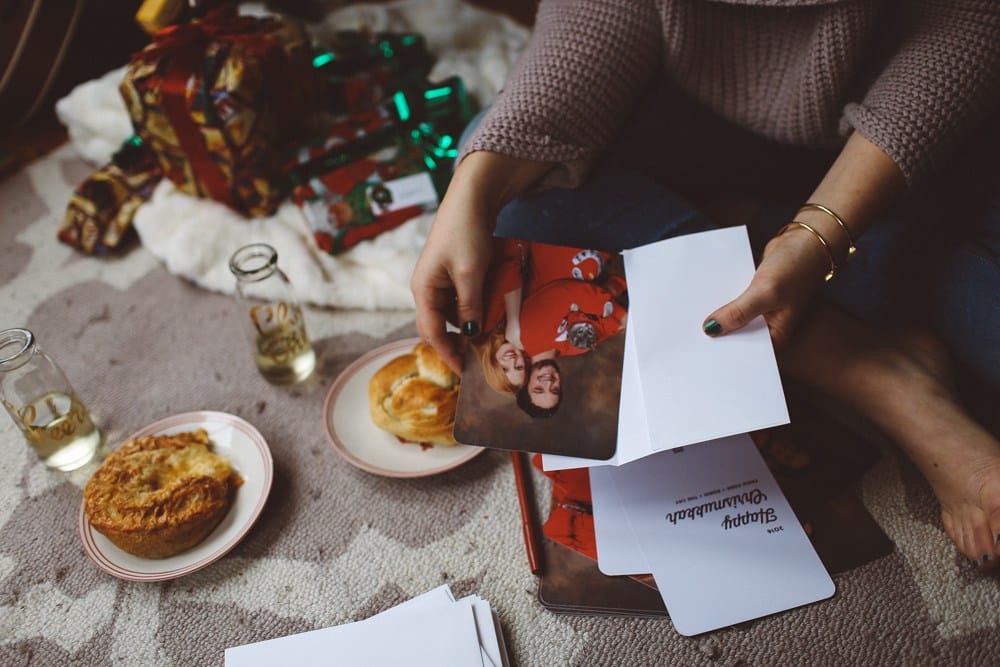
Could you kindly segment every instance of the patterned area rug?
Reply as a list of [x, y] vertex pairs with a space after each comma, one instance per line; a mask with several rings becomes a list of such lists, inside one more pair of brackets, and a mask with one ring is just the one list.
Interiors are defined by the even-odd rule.
[[[367, 350], [413, 334], [412, 312], [309, 309], [307, 321], [322, 361], [308, 382], [291, 388], [270, 386], [255, 372], [231, 297], [201, 289], [171, 274], [143, 247], [111, 260], [85, 257], [56, 242], [55, 232], [71, 188], [92, 169], [66, 146], [0, 184], [0, 309], [3, 326], [28, 326], [63, 367], [105, 435], [102, 455], [139, 427], [168, 415], [194, 410], [216, 410], [239, 415], [256, 426], [268, 442], [275, 460], [275, 482], [263, 514], [247, 537], [220, 561], [192, 575], [163, 583], [130, 583], [106, 575], [86, 557], [75, 529], [82, 488], [96, 464], [68, 474], [49, 471], [32, 455], [9, 418], [0, 422], [0, 665], [221, 665], [226, 647], [364, 618], [447, 581], [458, 596], [476, 591], [498, 611], [514, 665], [604, 665], [897, 664], [988, 665], [1000, 661], [1000, 589], [996, 576], [982, 576], [954, 550], [943, 533], [932, 494], [916, 472], [891, 449], [884, 449], [876, 464], [844, 491], [860, 501], [895, 546], [891, 554], [837, 574], [834, 599], [693, 639], [678, 635], [667, 620], [554, 614], [541, 606], [525, 559], [512, 469], [504, 452], [489, 452], [448, 473], [415, 480], [388, 479], [357, 470], [334, 452], [323, 434], [322, 402], [336, 375]], [[547, 482], [535, 475], [538, 499], [548, 498]]]

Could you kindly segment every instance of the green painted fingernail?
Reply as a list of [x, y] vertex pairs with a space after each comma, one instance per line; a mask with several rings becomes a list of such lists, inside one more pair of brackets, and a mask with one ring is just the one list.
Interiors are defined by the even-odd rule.
[[989, 554], [988, 553], [983, 555], [982, 560], [984, 564], [989, 562], [991, 558]]
[[478, 335], [480, 331], [478, 322], [470, 320], [466, 322], [462, 325], [462, 331], [465, 336], [469, 337], [473, 337]]
[[703, 323], [703, 329], [705, 333], [711, 336], [714, 336], [722, 333], [723, 330], [721, 325], [716, 319], [711, 319]]

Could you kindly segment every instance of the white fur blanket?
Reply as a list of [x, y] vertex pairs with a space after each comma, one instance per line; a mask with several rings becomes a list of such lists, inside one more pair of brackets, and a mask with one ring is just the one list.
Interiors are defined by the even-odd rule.
[[[133, 222], [143, 245], [172, 272], [210, 290], [231, 293], [235, 283], [226, 266], [233, 250], [249, 242], [269, 243], [278, 250], [280, 267], [287, 273], [299, 300], [317, 305], [361, 309], [406, 309], [414, 307], [407, 282], [430, 226], [432, 215], [422, 216], [334, 258], [316, 250], [298, 207], [286, 201], [272, 217], [247, 220], [215, 202], [193, 198], [177, 191], [169, 181], [160, 183], [151, 201], [140, 208]], [[493, 98], [527, 39], [528, 31], [505, 17], [466, 5], [457, 0], [407, 0], [381, 5], [357, 5], [332, 11], [322, 22], [308, 26], [319, 45], [335, 30], [367, 28], [373, 31], [420, 32], [438, 61], [431, 73], [432, 81], [455, 75], [461, 76], [473, 99], [483, 105]], [[57, 112], [80, 156], [99, 167], [133, 132], [117, 88], [125, 68], [83, 84], [57, 103]], [[259, 14], [261, 8], [249, 5], [242, 11]]]

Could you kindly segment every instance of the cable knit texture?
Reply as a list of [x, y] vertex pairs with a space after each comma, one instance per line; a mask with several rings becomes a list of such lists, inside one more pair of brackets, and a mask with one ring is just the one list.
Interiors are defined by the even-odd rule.
[[996, 109], [1000, 94], [1000, 3], [996, 0], [686, 0], [542, 0], [532, 40], [489, 113], [462, 152], [485, 150], [556, 164], [545, 185], [577, 185], [596, 155], [608, 146], [651, 81], [661, 75], [714, 112], [740, 126], [778, 142], [805, 147], [835, 147], [854, 129], [889, 154], [910, 184], [928, 175]]

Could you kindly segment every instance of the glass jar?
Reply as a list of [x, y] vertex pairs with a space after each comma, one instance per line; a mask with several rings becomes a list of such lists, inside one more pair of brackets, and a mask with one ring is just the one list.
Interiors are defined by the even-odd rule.
[[88, 463], [96, 452], [100, 443], [100, 432], [95, 426], [89, 413], [78, 397], [64, 374], [53, 360], [40, 349], [32, 332], [26, 329], [12, 328], [0, 332], [0, 400], [37, 455], [47, 466], [63, 471], [74, 470]]
[[[229, 268], [237, 280], [236, 292], [240, 305], [244, 331], [248, 333], [255, 362], [260, 373], [270, 382], [277, 384], [288, 384], [302, 381], [312, 373], [316, 364], [316, 356], [307, 333], [302, 310], [291, 294], [291, 285], [287, 277], [277, 266], [278, 254], [272, 246], [258, 243], [242, 247], [231, 256]], [[250, 292], [265, 299], [261, 301], [250, 296]]]

